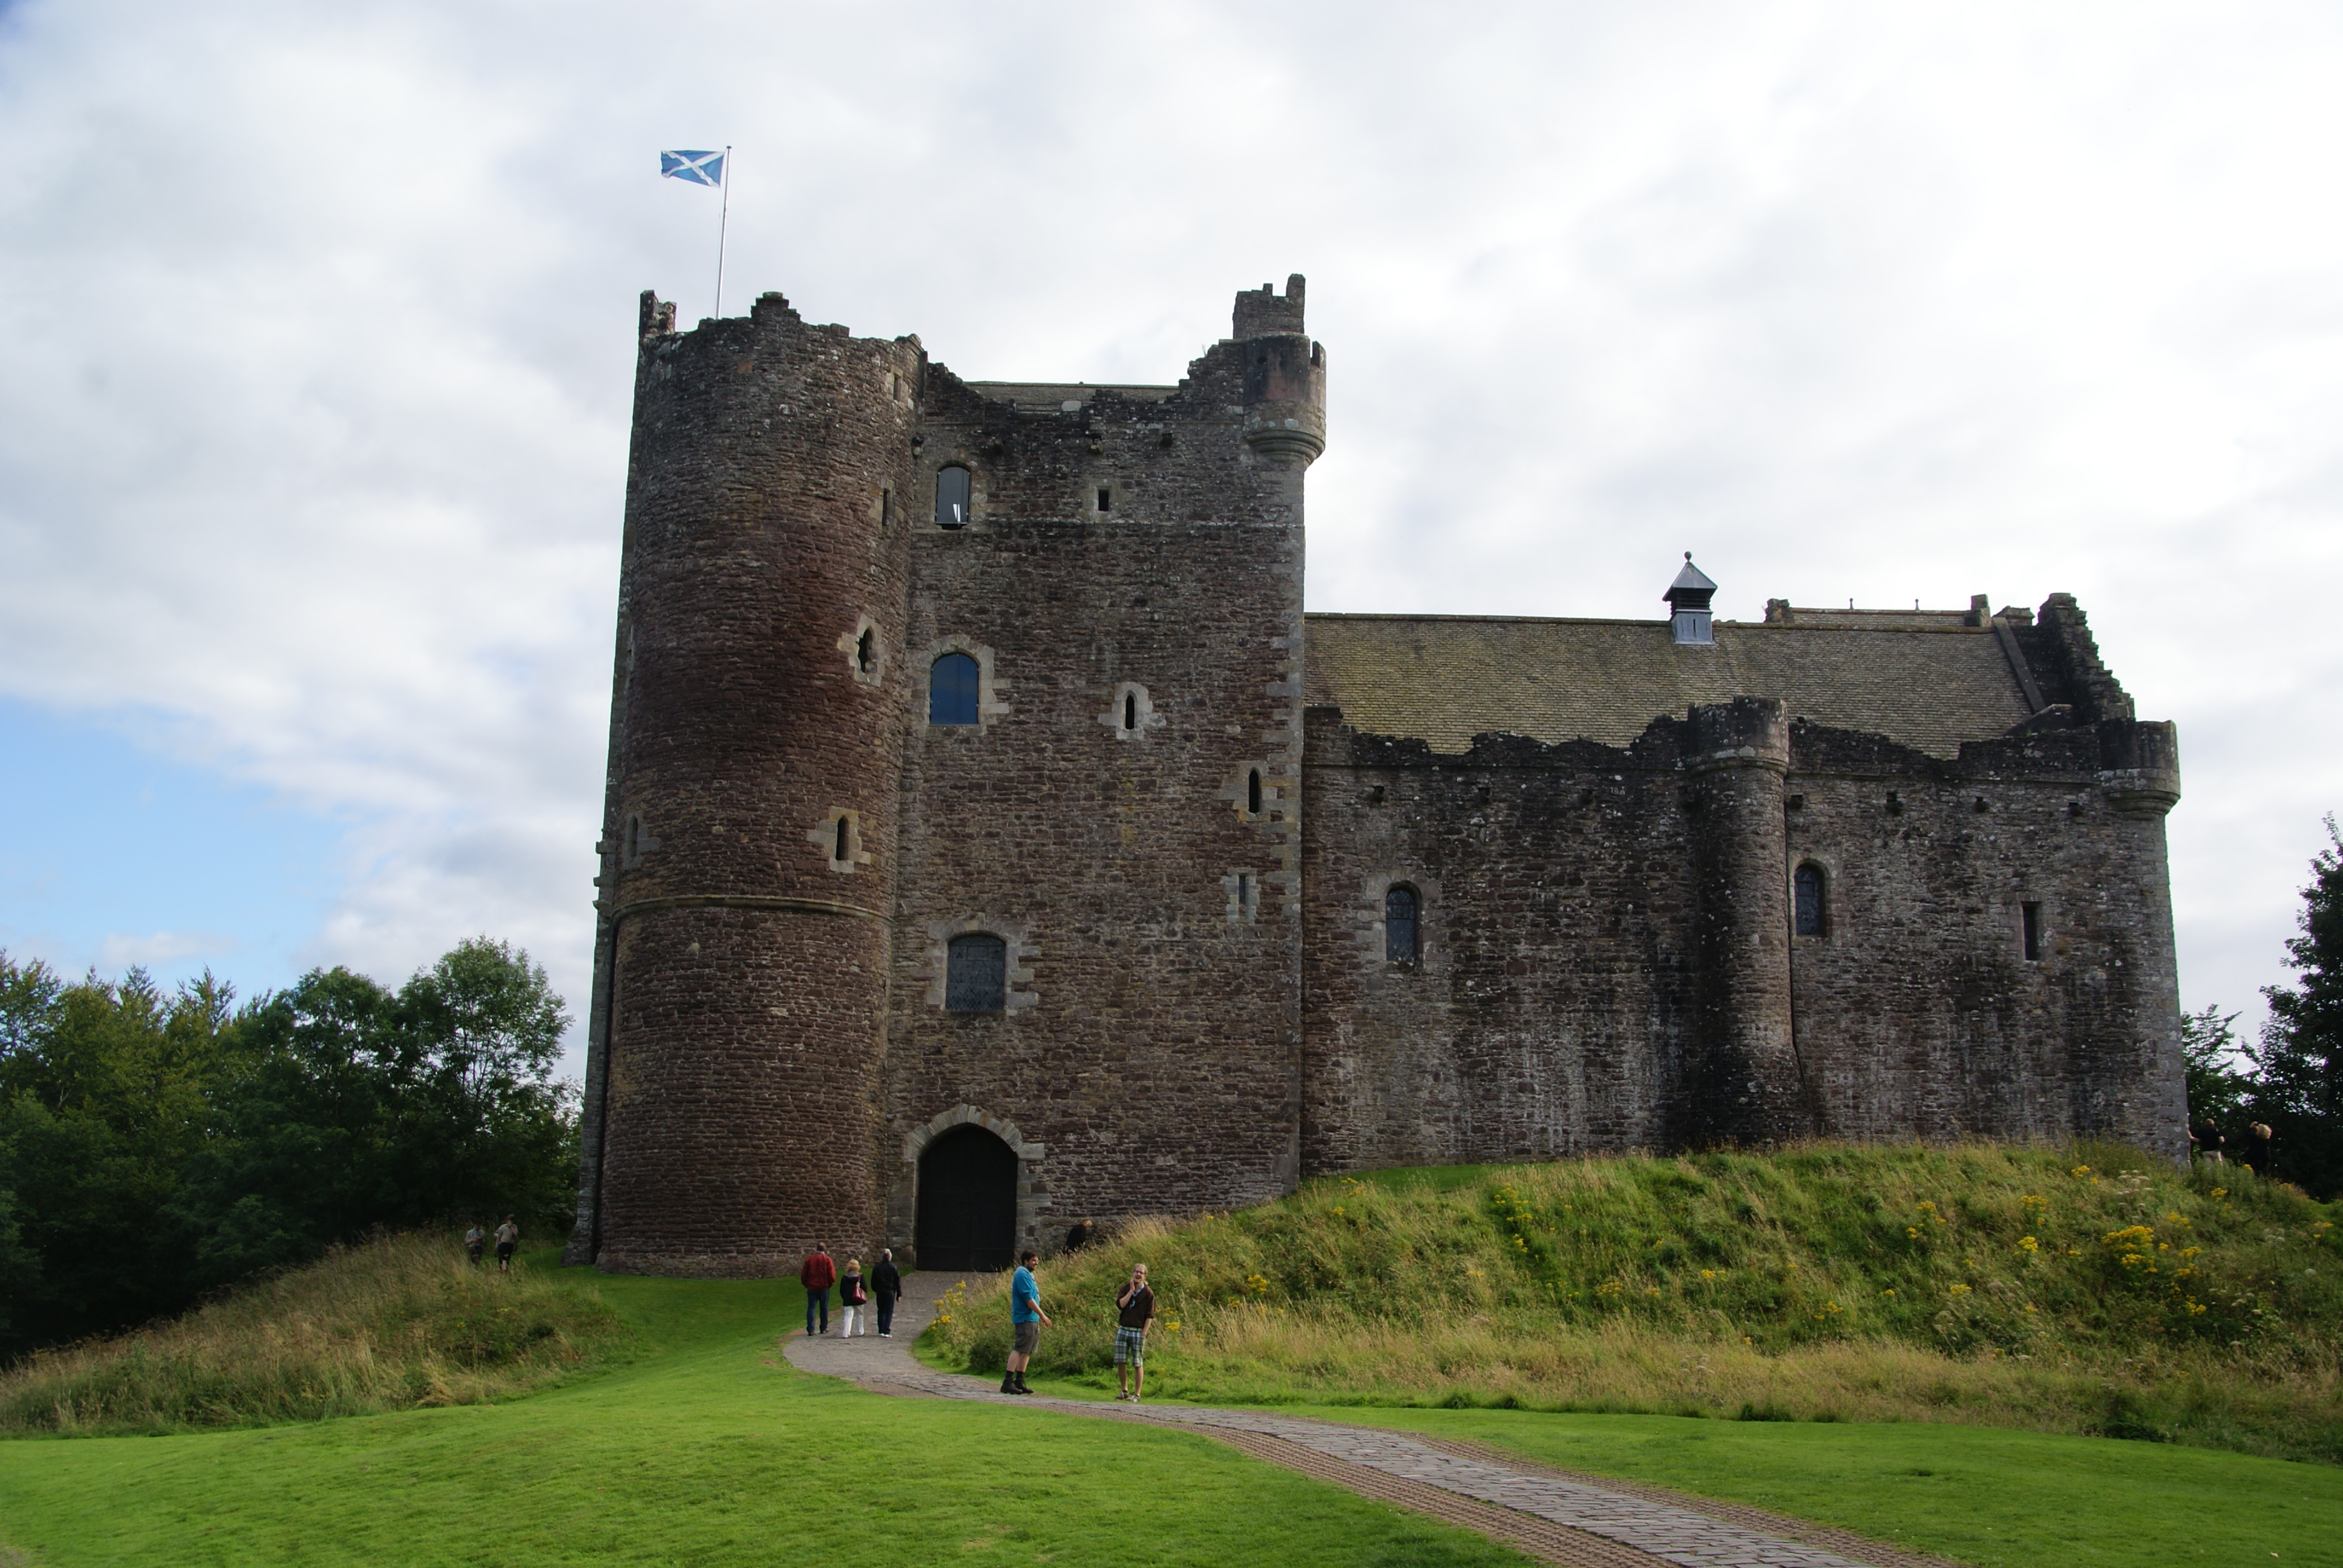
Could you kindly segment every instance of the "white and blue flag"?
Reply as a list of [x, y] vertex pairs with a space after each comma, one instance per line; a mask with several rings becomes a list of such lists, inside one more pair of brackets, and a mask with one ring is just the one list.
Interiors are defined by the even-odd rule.
[[721, 186], [724, 182], [725, 151], [663, 150], [659, 153], [661, 176], [709, 186]]

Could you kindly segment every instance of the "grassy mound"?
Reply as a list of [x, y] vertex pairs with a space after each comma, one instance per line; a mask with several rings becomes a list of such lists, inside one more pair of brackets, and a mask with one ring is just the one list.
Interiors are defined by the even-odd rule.
[[[1934, 1420], [2179, 1442], [2343, 1462], [2343, 1215], [2236, 1167], [2180, 1170], [2114, 1145], [2066, 1150], [1975, 1146], [1848, 1148], [1389, 1172], [1312, 1182], [1289, 1200], [1175, 1227], [1143, 1223], [1110, 1244], [1044, 1265], [1043, 1294], [1058, 1327], [1044, 1335], [1034, 1372], [1111, 1387], [1111, 1295], [1134, 1260], [1149, 1262], [1163, 1317], [1151, 1350], [1151, 1386], [1176, 1397], [1233, 1402], [1476, 1405], [1814, 1420]], [[999, 1368], [1008, 1342], [1004, 1286], [985, 1279], [953, 1301], [923, 1348], [940, 1360], [982, 1372]]]
[[116, 1338], [38, 1352], [0, 1373], [0, 1435], [155, 1433], [206, 1427], [250, 1426], [417, 1407], [478, 1403], [557, 1381], [587, 1364], [627, 1353], [635, 1337], [593, 1292], [532, 1274], [518, 1263], [510, 1275], [471, 1266], [451, 1240], [403, 1234], [335, 1251], [317, 1264], [266, 1280], [177, 1320]]

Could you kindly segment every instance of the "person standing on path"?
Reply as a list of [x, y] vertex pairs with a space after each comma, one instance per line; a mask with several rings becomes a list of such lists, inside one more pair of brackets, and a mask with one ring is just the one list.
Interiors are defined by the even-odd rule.
[[1135, 1265], [1130, 1281], [1116, 1298], [1119, 1318], [1115, 1339], [1114, 1358], [1121, 1388], [1118, 1399], [1139, 1403], [1143, 1385], [1143, 1353], [1146, 1338], [1154, 1312], [1154, 1297], [1147, 1282], [1147, 1269], [1143, 1263]]
[[[810, 1337], [827, 1333], [830, 1290], [836, 1278], [835, 1266], [822, 1243], [817, 1242], [801, 1267], [799, 1279], [806, 1293], [807, 1335]], [[817, 1311], [820, 1324], [817, 1330]]]
[[1032, 1391], [1026, 1385], [1024, 1372], [1038, 1345], [1040, 1329], [1052, 1321], [1041, 1310], [1033, 1268], [1038, 1261], [1038, 1252], [1029, 1248], [1020, 1255], [1019, 1265], [1012, 1277], [1011, 1294], [1013, 1341], [1001, 1392], [1029, 1395]]
[[841, 1320], [840, 1338], [855, 1337], [859, 1322], [866, 1338], [870, 1332], [864, 1312], [868, 1297], [859, 1260], [850, 1259], [839, 1282]]
[[514, 1216], [508, 1213], [495, 1232], [496, 1254], [500, 1272], [508, 1272], [520, 1233]]
[[879, 1337], [891, 1337], [891, 1322], [895, 1302], [902, 1294], [901, 1275], [893, 1261], [890, 1249], [882, 1249], [881, 1257], [870, 1276], [870, 1290], [874, 1300]]

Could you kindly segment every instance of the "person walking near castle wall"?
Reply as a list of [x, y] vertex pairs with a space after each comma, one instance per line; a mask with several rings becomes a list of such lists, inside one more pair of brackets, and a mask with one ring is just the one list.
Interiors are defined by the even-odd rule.
[[[836, 1278], [834, 1264], [822, 1243], [818, 1242], [802, 1264], [799, 1278], [805, 1291], [807, 1317], [806, 1332], [809, 1337], [828, 1333], [829, 1292]], [[817, 1311], [820, 1323], [817, 1329]]]
[[882, 1249], [881, 1257], [870, 1274], [870, 1288], [875, 1305], [879, 1337], [891, 1337], [891, 1322], [895, 1303], [902, 1293], [901, 1275], [893, 1261], [890, 1249]]
[[1037, 1347], [1040, 1329], [1052, 1322], [1041, 1309], [1033, 1267], [1038, 1261], [1038, 1251], [1029, 1249], [1021, 1253], [1011, 1286], [1013, 1342], [1001, 1392], [1029, 1395], [1032, 1391], [1026, 1385], [1024, 1372]]
[[508, 1213], [495, 1232], [496, 1254], [500, 1272], [508, 1272], [520, 1233], [514, 1216]]
[[841, 1322], [840, 1338], [855, 1337], [859, 1325], [862, 1333], [867, 1336], [870, 1331], [864, 1312], [868, 1296], [859, 1260], [850, 1259], [839, 1282]]
[[1130, 1282], [1116, 1297], [1119, 1318], [1113, 1353], [1121, 1389], [1118, 1399], [1139, 1403], [1143, 1389], [1143, 1356], [1145, 1342], [1154, 1313], [1154, 1296], [1147, 1282], [1147, 1266], [1135, 1264]]

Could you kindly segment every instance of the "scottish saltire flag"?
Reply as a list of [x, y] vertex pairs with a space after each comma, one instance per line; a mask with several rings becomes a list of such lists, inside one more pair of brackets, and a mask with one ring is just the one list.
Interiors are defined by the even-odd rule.
[[726, 156], [722, 151], [664, 150], [659, 153], [661, 176], [710, 186], [722, 186]]

